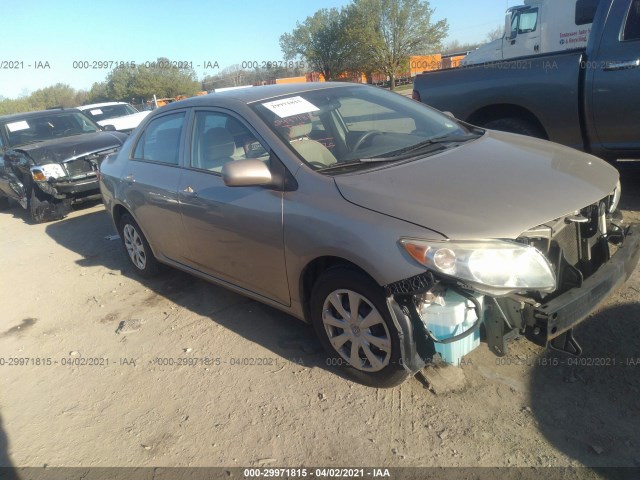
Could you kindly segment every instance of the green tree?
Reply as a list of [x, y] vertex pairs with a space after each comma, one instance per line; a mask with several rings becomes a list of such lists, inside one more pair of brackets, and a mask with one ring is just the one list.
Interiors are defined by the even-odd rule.
[[28, 98], [31, 109], [38, 110], [56, 107], [64, 107], [68, 108], [77, 106], [76, 99], [77, 92], [73, 88], [66, 84], [59, 83], [53, 86], [47, 87], [34, 91]]
[[106, 82], [95, 82], [89, 91], [86, 103], [97, 103], [102, 102], [109, 101], [108, 91]]
[[140, 99], [151, 99], [155, 94], [158, 98], [182, 95], [191, 96], [196, 94], [200, 89], [200, 84], [197, 80], [195, 72], [189, 68], [178, 68], [169, 59], [161, 57], [152, 62], [145, 62], [135, 67], [120, 66], [112, 70], [108, 75], [104, 84], [94, 84], [90, 93], [90, 101], [102, 100], [129, 101], [133, 98]]
[[310, 69], [322, 73], [326, 80], [337, 79], [341, 74], [350, 69], [350, 60], [352, 56], [353, 46], [350, 42], [347, 33], [347, 16], [344, 10], [332, 9], [320, 9], [312, 16], [307, 18], [302, 24], [298, 23], [292, 33], [284, 33], [280, 38], [280, 45], [284, 55], [287, 60], [302, 58], [306, 61]]
[[30, 105], [27, 96], [22, 98], [14, 99], [3, 99], [0, 103], [0, 115], [4, 115], [9, 114], [25, 112], [34, 110]]
[[16, 99], [5, 99], [0, 102], [0, 114], [20, 113], [57, 107], [63, 107], [67, 108], [74, 107], [81, 105], [88, 92], [82, 90], [78, 91], [66, 84], [59, 83], [55, 85], [36, 90], [27, 96]]
[[346, 41], [351, 47], [349, 65], [348, 70], [355, 76], [363, 72], [367, 79], [367, 83], [372, 83], [374, 73], [380, 71], [378, 60], [375, 55], [371, 55], [373, 50], [382, 48], [381, 44], [382, 40], [379, 35], [372, 35], [372, 32], [376, 32], [378, 21], [377, 11], [373, 8], [365, 8], [363, 4], [351, 3], [345, 9], [346, 20], [344, 33]]
[[434, 11], [430, 8], [429, 1], [411, 0], [354, 0], [354, 7], [357, 15], [372, 18], [373, 31], [369, 33], [369, 41], [363, 38], [360, 42], [366, 42], [370, 48], [370, 63], [378, 66], [390, 79], [390, 89], [395, 89], [395, 77], [399, 71], [405, 69], [411, 55], [426, 54], [439, 50], [448, 31], [448, 24], [446, 20], [441, 20], [435, 23], [430, 22]]

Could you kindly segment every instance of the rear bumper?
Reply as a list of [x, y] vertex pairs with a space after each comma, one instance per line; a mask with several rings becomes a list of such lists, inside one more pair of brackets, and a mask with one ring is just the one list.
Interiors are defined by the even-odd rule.
[[546, 327], [535, 336], [546, 335], [546, 343], [560, 336], [581, 322], [604, 300], [627, 280], [636, 267], [640, 258], [640, 225], [631, 225], [628, 231], [623, 244], [605, 265], [583, 282], [581, 287], [572, 289], [534, 310], [534, 317], [543, 323], [542, 327]]

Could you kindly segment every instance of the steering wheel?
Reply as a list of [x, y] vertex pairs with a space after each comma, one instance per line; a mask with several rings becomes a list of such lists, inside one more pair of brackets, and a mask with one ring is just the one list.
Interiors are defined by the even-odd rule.
[[367, 132], [366, 132], [359, 138], [355, 144], [352, 149], [352, 152], [356, 152], [364, 143], [366, 140], [375, 135], [377, 135], [383, 133], [377, 130], [372, 130]]

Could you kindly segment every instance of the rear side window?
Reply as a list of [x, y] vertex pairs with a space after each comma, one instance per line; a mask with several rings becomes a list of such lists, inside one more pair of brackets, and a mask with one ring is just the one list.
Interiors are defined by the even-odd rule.
[[578, 0], [576, 3], [575, 18], [575, 22], [577, 26], [582, 25], [589, 24], [593, 23], [593, 22], [600, 0]]
[[630, 11], [629, 11], [623, 35], [623, 40], [636, 40], [640, 39], [640, 0], [634, 0], [631, 5]]
[[133, 158], [175, 165], [179, 165], [179, 148], [181, 135], [184, 122], [185, 112], [172, 114], [163, 116], [153, 120], [149, 123], [140, 137], [134, 151]]

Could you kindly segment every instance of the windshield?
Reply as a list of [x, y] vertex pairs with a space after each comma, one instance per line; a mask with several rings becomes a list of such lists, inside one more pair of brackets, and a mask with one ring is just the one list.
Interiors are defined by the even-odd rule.
[[99, 127], [79, 111], [52, 111], [50, 113], [39, 116], [28, 116], [23, 119], [14, 117], [9, 121], [1, 125], [5, 132], [10, 147], [14, 147], [31, 143], [39, 142], [81, 134], [100, 131]]
[[435, 151], [433, 143], [444, 144], [443, 140], [464, 141], [471, 139], [471, 132], [451, 118], [422, 104], [397, 94], [374, 87], [353, 86], [331, 88], [294, 94], [273, 100], [256, 102], [251, 106], [279, 136], [310, 166], [315, 170], [336, 172], [343, 165], [369, 165], [373, 162], [402, 160]]
[[138, 113], [135, 108], [128, 104], [118, 104], [114, 105], [110, 105], [97, 107], [94, 107], [82, 110], [91, 117], [94, 121], [99, 122], [103, 120], [125, 116]]

